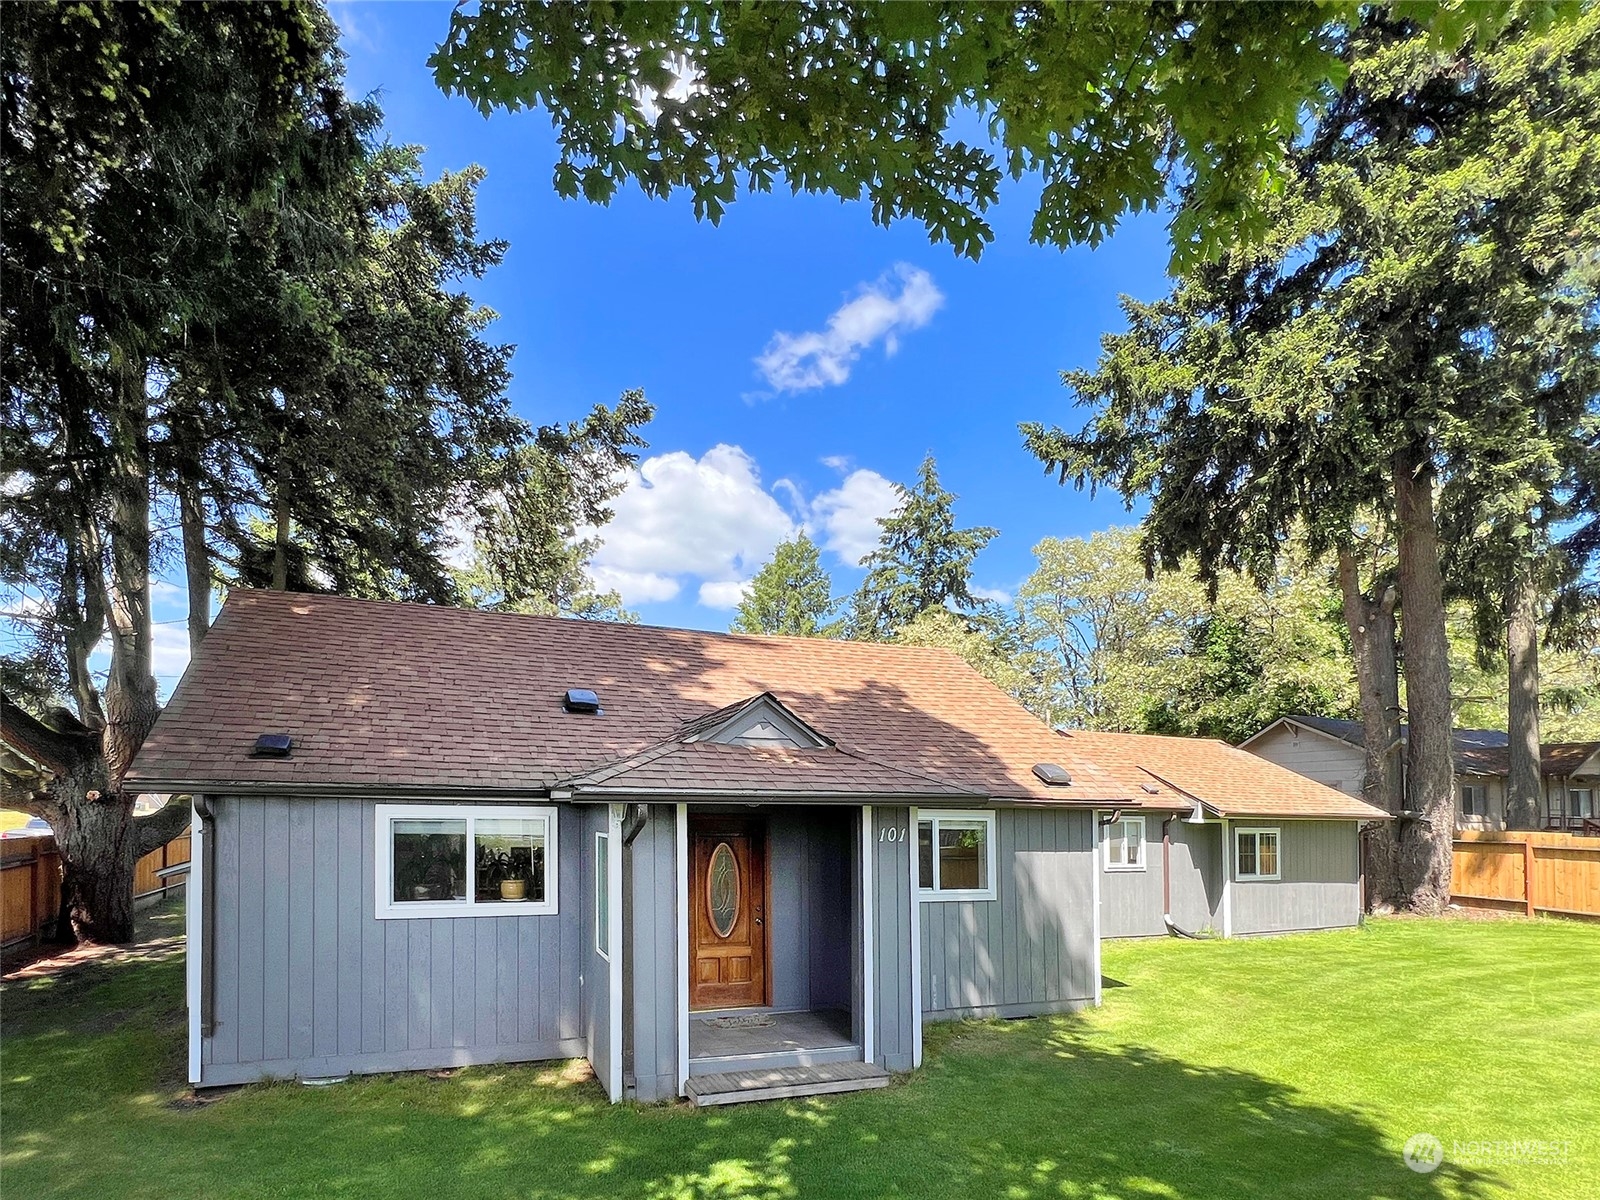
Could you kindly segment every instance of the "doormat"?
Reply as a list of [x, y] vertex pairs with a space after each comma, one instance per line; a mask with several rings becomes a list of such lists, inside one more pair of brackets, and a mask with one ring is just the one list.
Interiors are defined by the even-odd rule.
[[776, 1017], [766, 1014], [743, 1015], [711, 1018], [704, 1021], [709, 1027], [721, 1029], [766, 1028], [776, 1025]]

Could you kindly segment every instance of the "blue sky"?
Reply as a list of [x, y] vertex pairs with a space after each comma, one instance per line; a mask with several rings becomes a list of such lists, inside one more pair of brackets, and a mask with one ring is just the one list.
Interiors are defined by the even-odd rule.
[[[991, 524], [1002, 532], [977, 562], [976, 584], [1010, 593], [1032, 569], [1031, 547], [1044, 536], [1080, 534], [1128, 519], [1117, 497], [1091, 498], [1055, 484], [1020, 447], [1019, 420], [1078, 423], [1059, 371], [1093, 363], [1101, 333], [1122, 328], [1118, 294], [1150, 299], [1163, 293], [1168, 247], [1161, 217], [1133, 218], [1099, 249], [1060, 251], [1027, 243], [1033, 188], [1012, 185], [991, 215], [998, 239], [976, 264], [930, 243], [919, 224], [875, 227], [864, 204], [782, 193], [740, 197], [717, 227], [695, 222], [687, 197], [662, 203], [625, 190], [608, 208], [558, 199], [549, 183], [557, 149], [544, 113], [480, 115], [463, 99], [446, 97], [435, 87], [425, 61], [448, 27], [449, 4], [338, 3], [352, 94], [378, 93], [393, 140], [424, 145], [429, 175], [478, 163], [488, 171], [479, 193], [481, 232], [510, 241], [506, 262], [472, 290], [501, 315], [492, 336], [516, 345], [511, 392], [516, 409], [534, 423], [568, 419], [637, 386], [658, 406], [644, 468], [621, 499], [596, 568], [649, 623], [725, 629], [739, 588], [782, 536], [803, 523], [822, 545], [839, 595], [860, 579], [853, 565], [888, 502], [887, 481], [909, 481], [925, 451], [934, 454], [963, 524]], [[162, 589], [156, 612], [161, 684], [169, 692], [184, 660], [180, 596]]]

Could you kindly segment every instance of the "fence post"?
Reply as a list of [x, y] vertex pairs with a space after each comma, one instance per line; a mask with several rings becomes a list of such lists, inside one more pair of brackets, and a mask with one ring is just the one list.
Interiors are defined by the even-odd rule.
[[1525, 908], [1526, 914], [1529, 918], [1535, 915], [1534, 887], [1535, 865], [1534, 846], [1531, 835], [1526, 835], [1523, 841], [1523, 851]]

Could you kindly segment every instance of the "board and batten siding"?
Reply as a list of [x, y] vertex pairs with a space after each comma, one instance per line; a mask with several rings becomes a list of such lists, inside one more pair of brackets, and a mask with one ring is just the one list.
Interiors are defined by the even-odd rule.
[[[1222, 885], [1221, 830], [1219, 824], [1198, 824], [1177, 818], [1168, 825], [1173, 918], [1179, 927], [1191, 933], [1219, 927]], [[1114, 870], [1106, 867], [1103, 845], [1095, 853], [1101, 874], [1101, 936], [1111, 938], [1160, 936], [1168, 933], [1163, 917], [1162, 815], [1153, 813], [1145, 815], [1145, 865], [1143, 870]]]
[[1353, 796], [1360, 796], [1365, 770], [1364, 750], [1360, 747], [1327, 735], [1292, 726], [1281, 725], [1248, 744], [1248, 751], [1305, 777]]
[[1230, 829], [1230, 871], [1236, 870], [1232, 833], [1239, 828], [1275, 828], [1279, 830], [1280, 879], [1260, 881], [1234, 881], [1230, 884], [1233, 934], [1276, 933], [1346, 927], [1360, 923], [1360, 880], [1358, 822], [1236, 818]]
[[625, 922], [624, 939], [630, 950], [625, 961], [625, 1086], [631, 1086], [630, 1096], [644, 1102], [669, 1099], [677, 1095], [678, 1007], [676, 904], [676, 806], [671, 804], [648, 805], [649, 817], [624, 857]]
[[912, 883], [908, 843], [916, 834], [910, 826], [910, 810], [905, 807], [874, 807], [869, 832], [872, 863], [873, 997], [874, 1025], [873, 1060], [892, 1072], [912, 1070], [917, 1025], [911, 968]]
[[1091, 812], [1058, 808], [1000, 808], [996, 810], [997, 898], [991, 901], [921, 901], [919, 909], [923, 938], [921, 949], [921, 1000], [924, 1013], [931, 1019], [977, 1016], [1018, 1016], [1072, 1009], [1093, 1003], [1099, 961], [1093, 921], [1094, 825]]
[[578, 860], [568, 849], [580, 836], [580, 816], [566, 806], [560, 810], [559, 913], [550, 916], [377, 919], [374, 914], [375, 802], [359, 798], [215, 797], [216, 871], [204, 886], [216, 890], [209, 904], [214, 950], [214, 1030], [201, 1046], [202, 1087], [282, 1077], [309, 1077], [580, 1056], [586, 1052], [580, 1018], [581, 899]]

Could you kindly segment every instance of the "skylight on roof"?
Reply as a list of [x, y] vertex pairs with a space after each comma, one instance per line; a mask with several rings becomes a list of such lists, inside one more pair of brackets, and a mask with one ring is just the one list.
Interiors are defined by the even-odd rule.
[[1069, 772], [1058, 764], [1052, 763], [1035, 763], [1032, 768], [1032, 773], [1043, 782], [1050, 786], [1071, 786], [1072, 778]]

